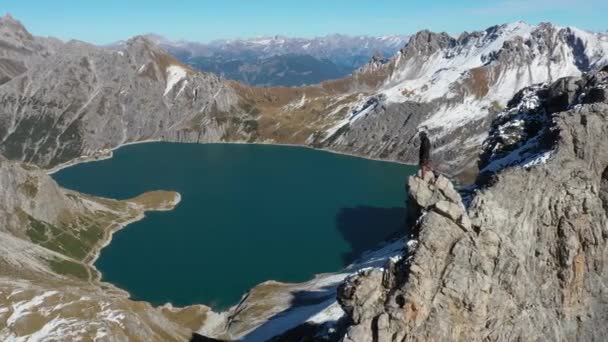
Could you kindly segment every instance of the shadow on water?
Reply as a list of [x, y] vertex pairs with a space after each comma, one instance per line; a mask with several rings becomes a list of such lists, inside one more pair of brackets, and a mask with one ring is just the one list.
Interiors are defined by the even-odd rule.
[[[322, 323], [307, 322], [307, 320], [331, 306], [335, 301], [338, 284], [333, 284], [312, 291], [304, 290], [293, 292], [291, 300], [285, 309], [275, 314], [264, 323], [237, 341], [242, 342], [270, 341], [275, 342], [298, 341], [317, 341], [316, 334], [322, 331], [328, 335], [328, 341], [337, 341], [344, 334], [349, 319], [345, 315], [337, 321], [329, 317]], [[370, 250], [393, 237], [405, 234], [406, 214], [405, 209], [400, 207], [386, 208], [363, 206], [359, 206], [352, 208], [342, 208], [336, 216], [336, 227], [350, 245], [351, 250], [343, 255], [343, 261], [345, 266], [350, 264], [363, 253]], [[191, 341], [213, 342], [221, 340], [211, 339], [194, 333]], [[329, 326], [333, 327], [332, 331], [325, 330]]]
[[404, 208], [397, 207], [389, 208], [381, 208], [365, 206], [358, 206], [354, 208], [342, 208], [336, 216], [336, 227], [350, 245], [351, 250], [342, 256], [344, 266], [349, 265], [364, 252], [373, 248], [396, 234], [405, 232], [405, 218], [406, 212]]
[[191, 337], [190, 342], [228, 342], [225, 340], [221, 340], [208, 337], [201, 335], [197, 333], [193, 333]]

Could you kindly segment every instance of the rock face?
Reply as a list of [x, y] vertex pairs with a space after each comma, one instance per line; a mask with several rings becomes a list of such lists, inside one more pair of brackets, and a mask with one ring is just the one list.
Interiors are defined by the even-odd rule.
[[[603, 324], [608, 318], [608, 303], [606, 295], [608, 248], [608, 225], [605, 198], [606, 170], [608, 166], [608, 103], [588, 103], [591, 89], [603, 89], [608, 75], [598, 74], [577, 80], [580, 87], [572, 87], [569, 78], [535, 90], [536, 95], [546, 94], [543, 112], [549, 118], [546, 124], [554, 139], [536, 150], [541, 159], [530, 162], [531, 150], [520, 154], [517, 148], [499, 152], [498, 135], [505, 131], [497, 128], [521, 119], [523, 109], [508, 120], [497, 120], [487, 146], [496, 153], [485, 152], [488, 157], [481, 167], [489, 165], [510, 155], [510, 163], [495, 163], [492, 182], [480, 182], [479, 186], [468, 190], [465, 207], [459, 196], [453, 196], [449, 181], [410, 178], [410, 196], [422, 213], [417, 220], [415, 241], [400, 262], [389, 264], [384, 270], [361, 274], [348, 280], [341, 288], [339, 299], [352, 322], [343, 341], [501, 340], [602, 340], [607, 332]], [[564, 106], [550, 105], [577, 98], [568, 94], [575, 90], [583, 95]], [[516, 144], [531, 146], [536, 135], [530, 134]], [[519, 96], [514, 102], [526, 101], [527, 96]], [[552, 154], [544, 158], [547, 146]]]
[[29, 66], [47, 56], [55, 50], [60, 41], [49, 38], [37, 38], [31, 35], [20, 22], [9, 15], [0, 18], [0, 85], [9, 81], [17, 76], [26, 72]]
[[[430, 302], [442, 280], [436, 276], [445, 269], [445, 261], [449, 260], [453, 242], [461, 240], [468, 234], [473, 233], [470, 220], [459, 195], [454, 189], [451, 182], [441, 175], [437, 178], [431, 173], [427, 173], [425, 179], [413, 176], [409, 180], [411, 217], [419, 217], [414, 228], [415, 238], [408, 243], [408, 254], [396, 262], [390, 262], [384, 270], [373, 270], [348, 279], [339, 289], [338, 300], [352, 320], [353, 325], [349, 329], [343, 341], [370, 341], [374, 338], [379, 341], [401, 341], [405, 336], [407, 321], [416, 321], [429, 314], [430, 306], [425, 303]], [[452, 275], [466, 277], [469, 275], [461, 273]]]
[[[74, 41], [63, 43], [58, 51], [52, 51], [40, 58], [32, 58], [25, 71], [1, 86], [0, 107], [3, 114], [0, 118], [0, 152], [8, 158], [31, 162], [44, 167], [52, 167], [84, 155], [89, 155], [127, 142], [154, 139], [196, 141], [215, 141], [230, 133], [217, 117], [229, 112], [237, 105], [238, 97], [217, 76], [194, 72], [143, 38], [134, 38], [128, 42], [125, 51], [105, 50], [82, 42]], [[47, 42], [37, 38], [32, 38], [35, 44], [39, 44], [49, 51]]]

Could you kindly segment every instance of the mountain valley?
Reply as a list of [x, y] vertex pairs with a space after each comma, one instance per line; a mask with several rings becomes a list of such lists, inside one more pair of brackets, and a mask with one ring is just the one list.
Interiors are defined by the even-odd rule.
[[[494, 340], [602, 340], [608, 315], [606, 262], [608, 165], [608, 34], [549, 24], [510, 23], [455, 36], [420, 30], [388, 58], [375, 57], [345, 77], [299, 87], [276, 86], [254, 87], [188, 66], [183, 57], [174, 57], [150, 37], [138, 36], [113, 47], [32, 36], [18, 20], [6, 15], [0, 19], [0, 236], [0, 340], [64, 339], [165, 341], [190, 339], [192, 333], [224, 340], [289, 341], [298, 338], [351, 341]], [[76, 163], [111, 157], [114, 150], [126, 144], [153, 141], [203, 143], [290, 144], [376, 159], [415, 164], [419, 148], [416, 133], [425, 127], [434, 142], [435, 179], [411, 176], [406, 187], [413, 236], [400, 236], [360, 256], [351, 265], [300, 284], [284, 284], [269, 280], [249, 290], [238, 304], [220, 314], [201, 304], [177, 308], [169, 304], [158, 307], [132, 300], [125, 291], [100, 280], [93, 261], [114, 232], [143, 217], [146, 211], [171, 210], [181, 199], [177, 192], [159, 191], [124, 200], [102, 198], [61, 188], [47, 173]], [[353, 57], [350, 67], [359, 67], [357, 54], [346, 52]]]

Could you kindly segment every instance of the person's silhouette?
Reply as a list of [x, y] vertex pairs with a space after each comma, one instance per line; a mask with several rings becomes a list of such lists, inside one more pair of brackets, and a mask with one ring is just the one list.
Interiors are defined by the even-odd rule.
[[425, 177], [425, 172], [431, 170], [430, 161], [430, 157], [431, 143], [429, 139], [426, 131], [421, 131], [419, 134], [420, 142], [419, 161], [419, 165], [421, 169], [421, 175], [424, 180]]

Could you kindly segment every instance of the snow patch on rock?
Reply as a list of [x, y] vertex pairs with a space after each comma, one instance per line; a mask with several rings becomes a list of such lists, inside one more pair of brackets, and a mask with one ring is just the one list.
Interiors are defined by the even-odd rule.
[[175, 65], [170, 65], [166, 70], [167, 77], [166, 86], [165, 90], [163, 95], [166, 96], [173, 88], [176, 84], [184, 79], [187, 75], [187, 71], [183, 67]]

